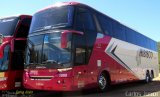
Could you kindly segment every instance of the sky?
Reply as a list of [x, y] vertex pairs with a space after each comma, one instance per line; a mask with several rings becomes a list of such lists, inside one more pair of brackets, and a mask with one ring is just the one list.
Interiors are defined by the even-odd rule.
[[133, 29], [151, 38], [156, 41], [160, 41], [160, 0], [0, 0], [0, 17], [13, 16], [13, 15], [26, 14], [32, 15], [39, 10], [50, 5], [54, 4], [58, 2], [75, 1], [86, 4], [99, 11], [113, 18]]

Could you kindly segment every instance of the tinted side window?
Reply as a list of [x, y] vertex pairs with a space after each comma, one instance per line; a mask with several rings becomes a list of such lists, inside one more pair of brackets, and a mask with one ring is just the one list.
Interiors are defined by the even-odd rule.
[[126, 36], [127, 42], [129, 42], [135, 44], [136, 44], [135, 33], [132, 29], [128, 28], [126, 28]]
[[151, 49], [150, 43], [150, 39], [148, 38], [146, 38], [147, 42], [146, 40], [147, 46], [147, 48]]
[[19, 18], [17, 17], [10, 17], [12, 18], [8, 18], [0, 19], [0, 33], [4, 36], [12, 36], [14, 34], [15, 30], [16, 27], [19, 20]]
[[147, 49], [148, 41], [147, 43], [147, 39], [144, 35], [143, 38], [144, 36], [144, 41], [143, 41], [145, 49], [146, 47]]
[[143, 46], [143, 42], [141, 38], [142, 35], [138, 33], [135, 34], [136, 40], [136, 44], [140, 46]]
[[110, 18], [100, 15], [98, 15], [98, 18], [101, 26], [104, 32], [108, 35], [112, 36], [112, 20]]
[[155, 45], [154, 47], [155, 43], [154, 41], [150, 39], [150, 49], [155, 50], [156, 50], [156, 48]]
[[154, 43], [151, 39], [150, 42], [150, 47], [152, 50], [156, 50], [154, 48]]
[[126, 38], [125, 31], [125, 27], [119, 23], [117, 22], [113, 22], [113, 28], [112, 26], [113, 30], [112, 28], [113, 32], [113, 37], [118, 38], [116, 39], [124, 40], [125, 42]]
[[154, 45], [153, 49], [154, 47], [154, 51], [155, 49], [157, 52], [158, 47], [156, 46], [158, 46], [157, 42], [154, 42], [153, 46]]
[[84, 28], [86, 30], [90, 30], [94, 31], [95, 29], [95, 27], [92, 14], [87, 10], [83, 8], [78, 8], [76, 19], [76, 29], [78, 30], [82, 30], [83, 32]]

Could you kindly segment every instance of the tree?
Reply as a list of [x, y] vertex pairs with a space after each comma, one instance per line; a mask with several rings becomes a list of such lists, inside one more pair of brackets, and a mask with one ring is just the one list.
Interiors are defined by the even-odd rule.
[[158, 53], [159, 65], [160, 67], [160, 42], [158, 42]]

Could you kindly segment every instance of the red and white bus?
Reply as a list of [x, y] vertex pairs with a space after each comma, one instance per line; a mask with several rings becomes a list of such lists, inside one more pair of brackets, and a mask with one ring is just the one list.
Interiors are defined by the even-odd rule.
[[74, 91], [84, 89], [93, 88], [98, 87], [101, 91], [105, 91], [110, 85], [127, 82], [139, 80], [145, 80], [148, 82], [158, 75], [158, 62], [157, 43], [151, 39], [131, 29], [109, 17], [86, 5], [80, 3], [74, 2], [66, 2], [64, 3], [60, 3], [46, 8], [34, 14], [31, 24], [30, 30], [29, 34], [28, 39], [25, 62], [25, 70], [23, 80], [25, 88], [30, 89], [44, 90], [65, 91]]
[[31, 16], [25, 15], [21, 15], [19, 16], [15, 16], [3, 18], [0, 19], [0, 90], [9, 90], [19, 88], [22, 86], [23, 77], [24, 65], [24, 53], [26, 45], [26, 39], [28, 34], [31, 21]]

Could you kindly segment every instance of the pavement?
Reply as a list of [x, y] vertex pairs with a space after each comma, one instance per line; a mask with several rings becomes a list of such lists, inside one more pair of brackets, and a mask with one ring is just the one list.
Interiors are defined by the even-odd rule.
[[154, 80], [153, 82], [147, 83], [147, 84], [141, 81], [137, 82], [128, 83], [126, 84], [122, 84], [113, 86], [107, 91], [103, 93], [100, 93], [94, 90], [88, 90], [81, 92], [83, 91], [73, 92], [65, 92], [57, 93], [51, 92], [53, 91], [47, 92], [35, 93], [33, 97], [160, 97], [160, 81], [156, 81]]
[[[7, 91], [2, 91], [2, 95], [0, 95], [0, 97], [160, 97], [160, 73], [159, 76], [156, 78], [154, 78], [153, 82], [148, 83], [144, 83], [143, 81], [134, 82], [122, 84], [111, 86], [109, 90], [103, 93], [98, 92], [94, 89], [87, 90], [83, 91], [71, 92], [63, 92], [45, 91], [39, 91], [25, 90]], [[17, 94], [19, 95], [14, 95]]]

